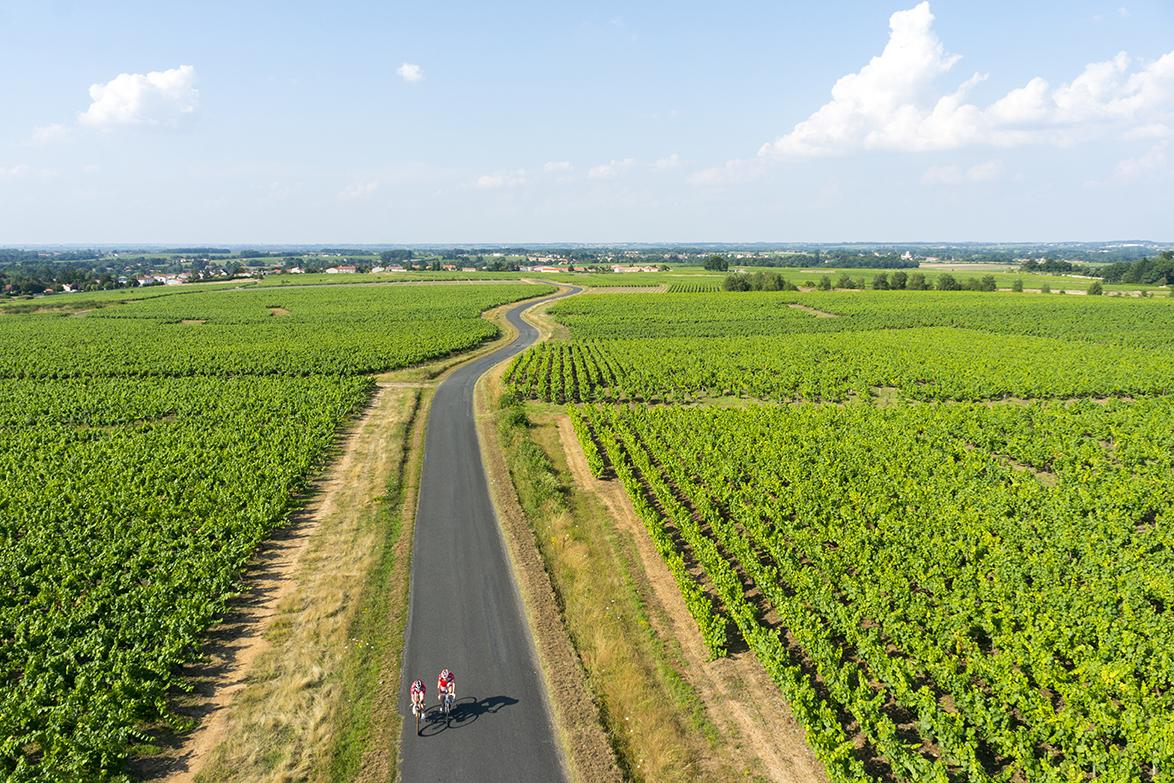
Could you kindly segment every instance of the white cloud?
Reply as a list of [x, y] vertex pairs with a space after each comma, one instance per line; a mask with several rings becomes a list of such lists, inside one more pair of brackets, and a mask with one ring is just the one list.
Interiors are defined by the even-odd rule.
[[404, 82], [418, 82], [424, 80], [424, 75], [420, 65], [405, 62], [397, 68], [397, 73]]
[[0, 166], [0, 179], [19, 179], [30, 175], [33, 170], [29, 167], [23, 164], [8, 166]]
[[832, 86], [832, 99], [782, 137], [761, 146], [760, 156], [772, 158], [842, 154], [860, 150], [881, 149], [912, 151], [956, 149], [973, 145], [1011, 146], [1037, 142], [1068, 143], [1096, 132], [1102, 124], [1136, 125], [1154, 121], [1154, 117], [1174, 104], [1174, 51], [1134, 71], [1129, 56], [1122, 52], [1109, 61], [1091, 63], [1072, 81], [1054, 88], [1038, 76], [983, 108], [967, 100], [968, 93], [987, 76], [975, 74], [951, 91], [943, 91], [937, 83], [956, 66], [961, 56], [948, 53], [932, 28], [934, 17], [927, 1], [890, 16], [890, 39], [882, 52], [857, 72], [843, 76]]
[[1120, 161], [1114, 169], [1113, 179], [1118, 182], [1132, 182], [1160, 172], [1166, 168], [1168, 159], [1167, 154], [1168, 142], [1162, 141], [1153, 146], [1144, 153], [1138, 157]]
[[761, 176], [765, 171], [765, 164], [762, 158], [757, 159], [736, 159], [728, 161], [720, 166], [706, 168], [692, 173], [686, 178], [690, 184], [702, 186], [717, 186], [751, 181]]
[[153, 71], [146, 74], [123, 73], [108, 82], [95, 84], [88, 88], [92, 103], [87, 110], [78, 116], [78, 124], [104, 129], [122, 125], [170, 126], [175, 124], [196, 111], [199, 94], [194, 85], [196, 74], [194, 66], [183, 65], [164, 71]]
[[1171, 134], [1171, 128], [1163, 123], [1152, 123], [1131, 129], [1124, 134], [1124, 138], [1128, 140], [1139, 140], [1162, 139], [1169, 137]]
[[678, 154], [674, 152], [667, 156], [659, 159], [654, 164], [654, 169], [658, 171], [667, 171], [679, 168], [684, 163]]
[[369, 198], [379, 189], [379, 183], [373, 180], [355, 182], [349, 185], [338, 193], [338, 198], [343, 201], [361, 201]]
[[614, 179], [633, 167], [636, 162], [634, 158], [627, 158], [620, 160], [612, 160], [607, 163], [599, 164], [592, 166], [588, 171], [587, 175], [589, 179], [605, 180], [610, 179]]
[[921, 180], [923, 184], [932, 185], [959, 185], [969, 183], [991, 182], [1002, 178], [1004, 168], [1002, 162], [998, 160], [992, 160], [965, 168], [956, 165], [931, 166], [922, 176]]
[[59, 172], [52, 169], [35, 168], [24, 164], [17, 164], [13, 165], [0, 165], [0, 181], [9, 180], [49, 179], [58, 176]]
[[523, 169], [516, 170], [488, 174], [478, 177], [474, 184], [478, 189], [490, 189], [520, 187], [527, 182], [527, 172]]
[[57, 123], [36, 127], [32, 135], [32, 140], [34, 144], [47, 144], [65, 138], [70, 134], [71, 130], [67, 125]]
[[568, 161], [549, 161], [544, 164], [543, 171], [548, 174], [567, 174], [573, 171], [574, 167], [572, 163]]

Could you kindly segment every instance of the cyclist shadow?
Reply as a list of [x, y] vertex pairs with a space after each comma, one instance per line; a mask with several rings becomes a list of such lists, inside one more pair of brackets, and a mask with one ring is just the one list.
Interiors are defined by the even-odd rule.
[[447, 722], [439, 706], [433, 708], [427, 713], [428, 723], [421, 727], [421, 736], [434, 736], [448, 729], [457, 729], [470, 725], [483, 715], [495, 714], [505, 707], [517, 704], [518, 700], [509, 696], [499, 695], [478, 700], [473, 697], [463, 697], [454, 703]]

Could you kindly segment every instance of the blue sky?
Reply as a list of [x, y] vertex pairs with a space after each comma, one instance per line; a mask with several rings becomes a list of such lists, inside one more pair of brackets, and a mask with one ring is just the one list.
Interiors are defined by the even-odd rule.
[[1166, 0], [1007, 2], [670, 2], [623, 3], [129, 2], [0, 0], [0, 243], [719, 241], [1083, 240], [1133, 238], [1170, 240], [1174, 184], [1174, 7]]

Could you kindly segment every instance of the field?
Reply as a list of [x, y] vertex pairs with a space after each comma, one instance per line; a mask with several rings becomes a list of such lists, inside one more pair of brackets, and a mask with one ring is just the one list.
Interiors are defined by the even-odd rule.
[[310, 481], [327, 461], [342, 425], [365, 405], [373, 388], [372, 374], [469, 349], [498, 334], [479, 314], [490, 307], [551, 290], [537, 285], [381, 287], [308, 290], [174, 290], [77, 315], [49, 312], [0, 314], [0, 496], [0, 678], [0, 778], [14, 781], [123, 779], [123, 761], [162, 727], [186, 728], [170, 707], [174, 694], [185, 687], [178, 668], [198, 658], [202, 635], [240, 588], [240, 573], [255, 548], [299, 506]]
[[550, 308], [571, 336], [537, 346], [517, 358], [507, 377], [515, 393], [568, 406], [581, 444], [594, 473], [620, 481], [670, 570], [712, 656], [751, 650], [787, 699], [833, 781], [1169, 781], [1174, 773], [1174, 557], [1169, 546], [1174, 516], [1174, 301], [969, 293], [837, 292], [578, 296]]
[[[858, 282], [863, 281], [870, 289], [877, 274], [886, 273], [890, 278], [895, 271], [902, 271], [908, 274], [921, 273], [932, 287], [942, 275], [949, 274], [960, 282], [987, 276], [993, 277], [999, 290], [1011, 290], [1016, 281], [1021, 282], [1026, 290], [1037, 290], [1046, 285], [1054, 292], [1084, 293], [1095, 278], [1085, 276], [1031, 273], [1019, 272], [1014, 266], [1000, 265], [992, 270], [993, 265], [974, 264], [955, 264], [942, 266], [924, 266], [914, 269], [836, 268], [822, 269], [802, 268], [760, 268], [765, 271], [775, 271], [780, 273], [789, 281], [801, 287], [814, 287], [824, 275], [829, 277], [834, 285], [844, 273]], [[1105, 290], [1111, 292], [1133, 292], [1145, 290], [1162, 294], [1165, 290], [1158, 286], [1137, 284], [1104, 284]], [[740, 267], [752, 272], [760, 267]]]
[[1010, 397], [1059, 398], [1174, 393], [1174, 302], [1164, 298], [1126, 301], [1110, 298], [988, 294], [961, 292], [772, 293], [635, 295], [621, 298], [583, 295], [556, 306], [551, 313], [570, 328], [573, 340], [545, 342], [524, 354], [512, 368], [511, 379], [523, 394], [553, 402], [584, 401], [692, 402], [712, 397], [840, 402], [894, 392], [910, 400], [978, 400]]

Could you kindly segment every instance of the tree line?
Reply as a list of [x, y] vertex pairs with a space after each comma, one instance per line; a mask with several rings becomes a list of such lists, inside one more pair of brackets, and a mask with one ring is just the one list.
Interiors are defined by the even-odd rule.
[[1166, 285], [1174, 286], [1174, 251], [1163, 251], [1156, 256], [1132, 262], [1115, 263], [1102, 268], [1098, 273], [1105, 282], [1112, 283]]

